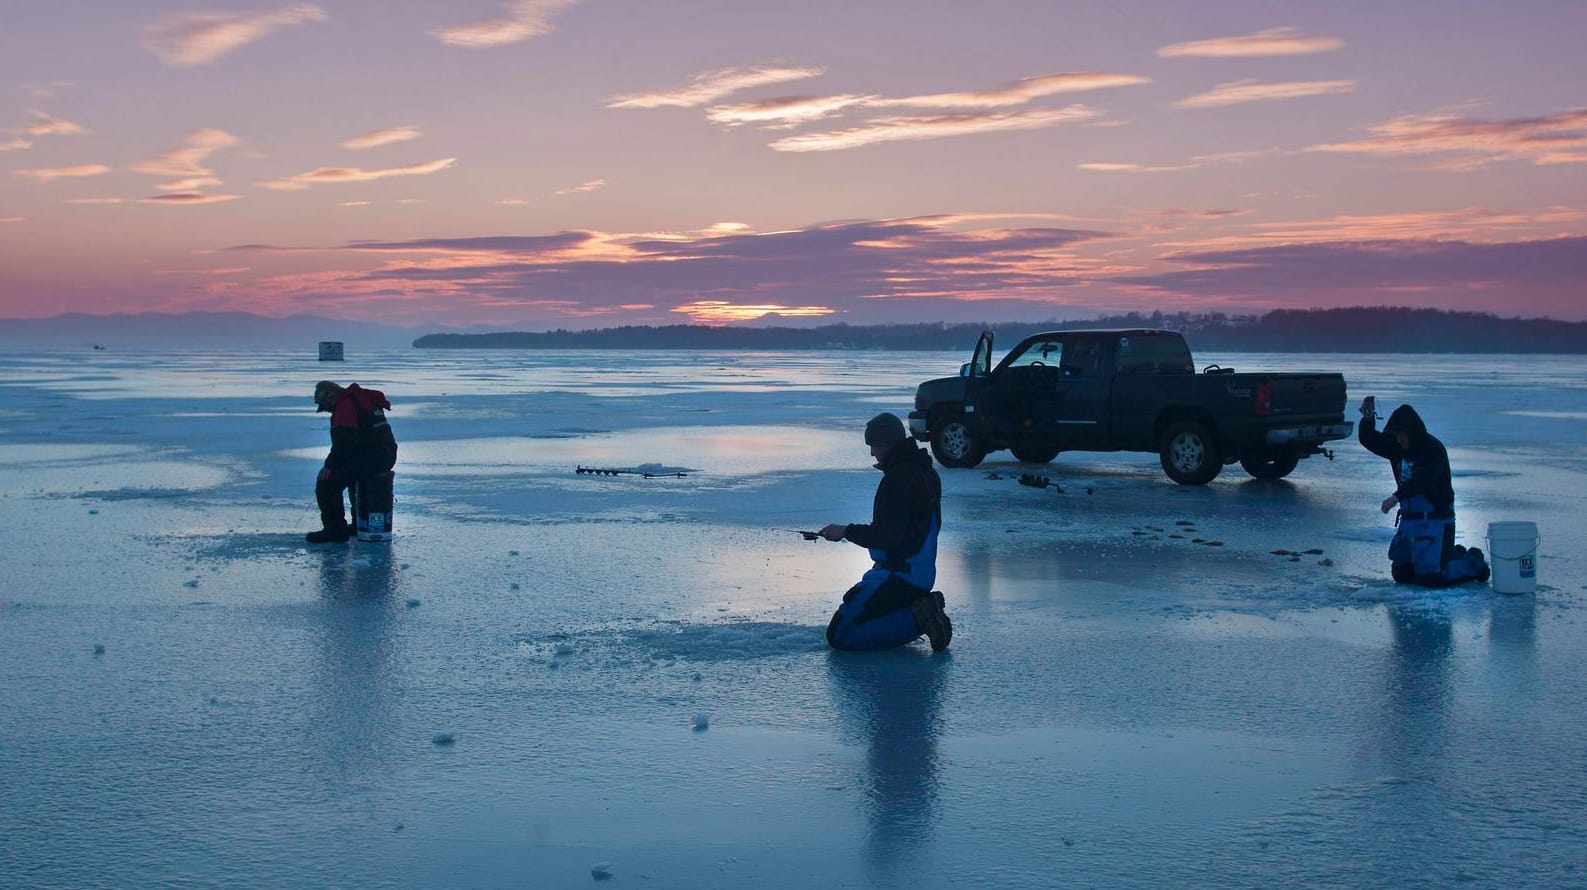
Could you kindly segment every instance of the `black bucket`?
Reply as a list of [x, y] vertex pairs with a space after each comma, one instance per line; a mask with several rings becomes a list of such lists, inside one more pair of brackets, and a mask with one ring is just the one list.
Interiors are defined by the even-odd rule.
[[393, 531], [393, 497], [394, 473], [389, 471], [360, 479], [354, 486], [354, 508], [359, 541], [389, 541]]

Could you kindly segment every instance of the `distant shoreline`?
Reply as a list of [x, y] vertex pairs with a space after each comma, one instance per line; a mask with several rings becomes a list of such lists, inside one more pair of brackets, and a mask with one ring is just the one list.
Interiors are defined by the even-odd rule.
[[1221, 314], [1132, 314], [1079, 321], [1044, 321], [1027, 324], [908, 324], [867, 326], [831, 325], [809, 328], [778, 327], [636, 326], [573, 331], [428, 334], [412, 341], [417, 349], [620, 349], [759, 350], [776, 351], [825, 350], [968, 351], [982, 330], [993, 329], [999, 345], [1007, 346], [1036, 331], [1093, 328], [1154, 328], [1183, 332], [1194, 351], [1303, 353], [1510, 354], [1587, 354], [1587, 323], [1540, 319], [1505, 319], [1489, 314], [1394, 308], [1351, 308], [1320, 310], [1278, 310], [1259, 316], [1229, 316]]

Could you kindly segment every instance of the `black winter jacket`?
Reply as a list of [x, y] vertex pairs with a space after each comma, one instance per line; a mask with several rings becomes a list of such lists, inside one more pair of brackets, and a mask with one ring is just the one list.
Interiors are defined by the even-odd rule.
[[[1382, 432], [1376, 430], [1374, 417], [1364, 417], [1359, 425], [1358, 436], [1360, 443], [1371, 452], [1389, 460], [1397, 486], [1394, 494], [1401, 504], [1413, 496], [1420, 496], [1432, 503], [1433, 513], [1429, 518], [1439, 518], [1453, 515], [1454, 499], [1449, 462], [1445, 446], [1427, 431], [1424, 423], [1411, 406], [1402, 404], [1391, 415]], [[1399, 430], [1408, 434], [1409, 447], [1401, 449], [1395, 434]]]
[[870, 524], [851, 524], [846, 527], [845, 539], [865, 547], [886, 552], [889, 562], [900, 562], [918, 552], [924, 544], [933, 520], [940, 515], [941, 481], [927, 452], [908, 439], [894, 447], [876, 467], [884, 473], [873, 500], [873, 517]]

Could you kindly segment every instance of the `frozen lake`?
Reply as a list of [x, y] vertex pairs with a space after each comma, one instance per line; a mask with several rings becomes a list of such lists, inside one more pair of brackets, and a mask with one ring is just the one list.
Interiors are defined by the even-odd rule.
[[[1587, 456], [1587, 357], [1198, 355], [1243, 370], [1341, 370], [1351, 401], [1411, 402], [1450, 449], [1463, 544], [1482, 546], [1489, 521], [1534, 520], [1542, 532], [1536, 595], [1506, 596], [1479, 584], [1436, 592], [1395, 586], [1387, 576], [1389, 467], [1349, 440], [1278, 482], [1250, 480], [1236, 465], [1201, 489], [1171, 484], [1152, 455], [1064, 455], [1043, 470], [1059, 489], [1023, 487], [1006, 451], [974, 470], [945, 470], [939, 582], [957, 631], [950, 652], [829, 653], [821, 635], [839, 596], [868, 565], [863, 551], [779, 531], [867, 519], [876, 479], [860, 431], [878, 410], [907, 414], [918, 381], [955, 372], [962, 353], [394, 352], [323, 364], [304, 354], [0, 354], [0, 887], [813, 887], [1587, 887]], [[313, 477], [329, 441], [309, 395], [321, 376], [386, 390], [400, 447], [394, 543], [311, 546]], [[687, 477], [579, 476], [575, 466], [659, 466]]]

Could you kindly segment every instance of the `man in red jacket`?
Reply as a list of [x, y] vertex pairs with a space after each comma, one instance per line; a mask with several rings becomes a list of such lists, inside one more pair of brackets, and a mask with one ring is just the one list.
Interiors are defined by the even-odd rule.
[[391, 405], [382, 391], [362, 388], [355, 382], [344, 388], [327, 379], [318, 383], [313, 391], [318, 412], [330, 412], [331, 450], [317, 478], [315, 492], [323, 528], [305, 535], [309, 543], [344, 543], [356, 534], [356, 529], [347, 521], [344, 511], [343, 493], [361, 479], [392, 470], [397, 456], [397, 445], [384, 413]]

